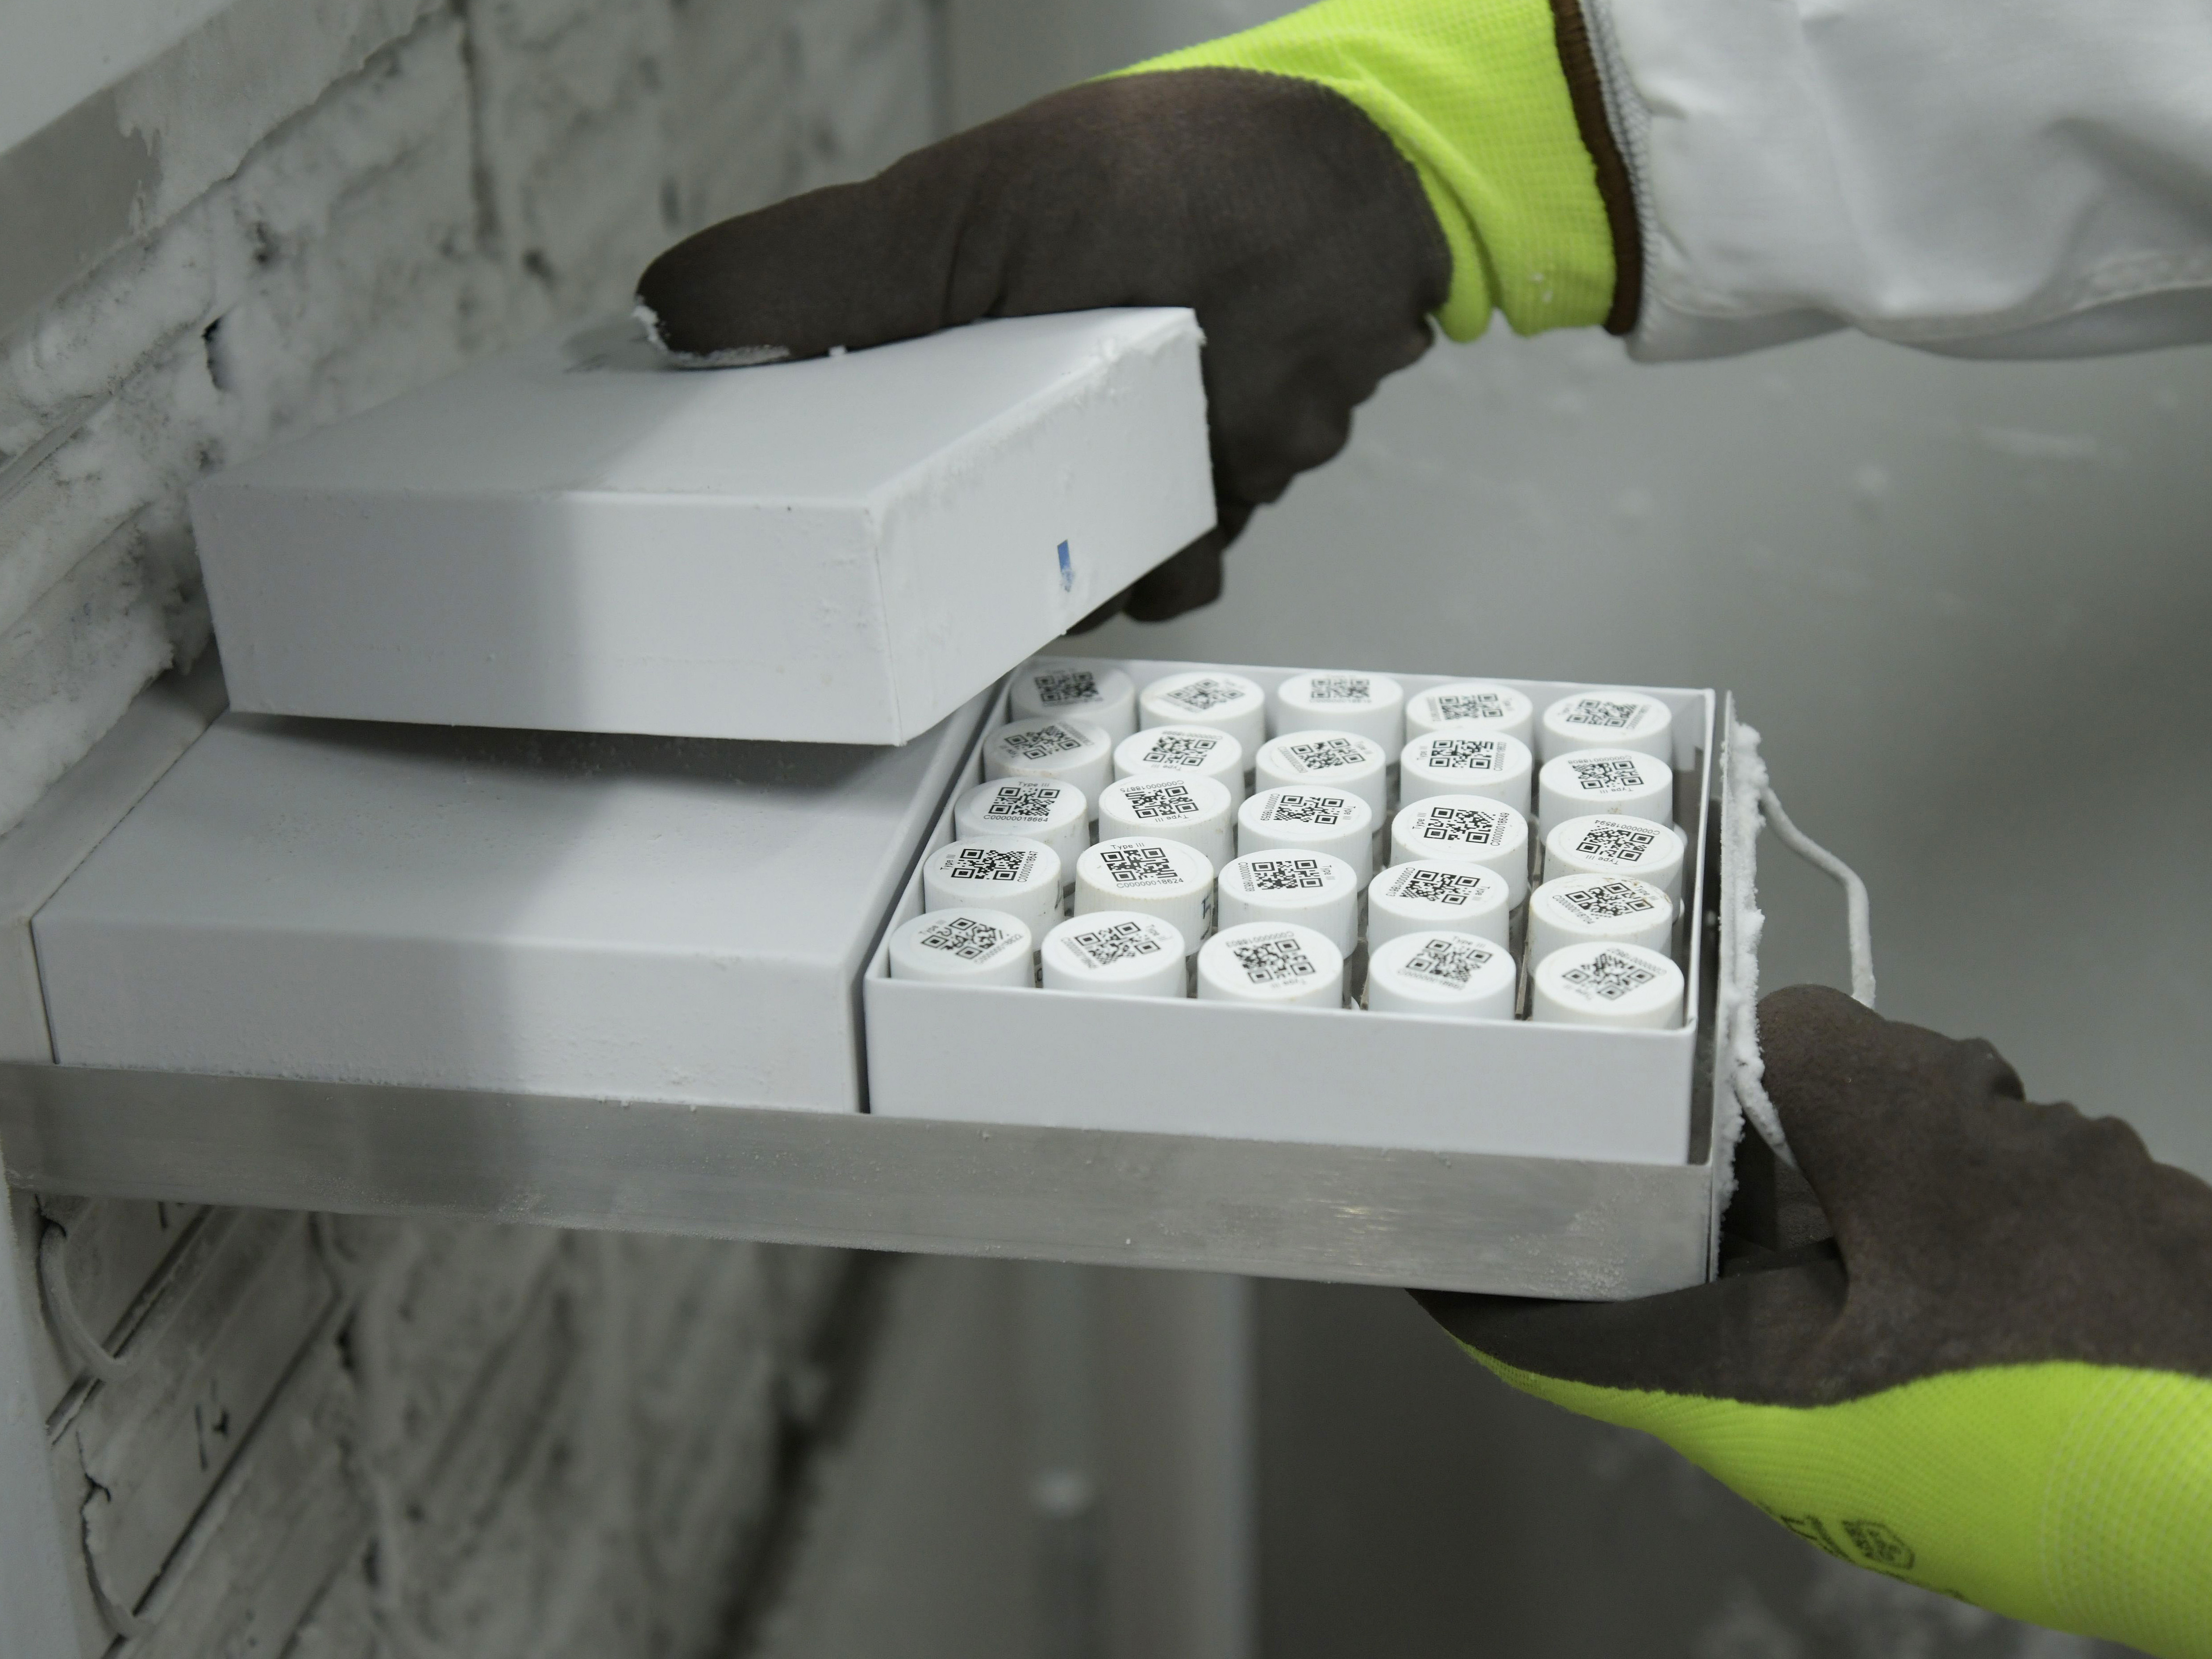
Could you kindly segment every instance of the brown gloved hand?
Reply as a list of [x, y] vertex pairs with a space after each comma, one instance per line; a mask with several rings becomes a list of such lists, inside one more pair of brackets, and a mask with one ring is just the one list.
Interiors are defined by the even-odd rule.
[[1991, 1047], [1886, 1020], [1832, 990], [1799, 987], [1768, 996], [1759, 1010], [1766, 1086], [1833, 1237], [1808, 1243], [1781, 1237], [1740, 1251], [1713, 1284], [1632, 1302], [1577, 1304], [1427, 1293], [1422, 1303], [1475, 1356], [1515, 1385], [1559, 1404], [1664, 1438], [1809, 1541], [1844, 1559], [2035, 1622], [2118, 1639], [2161, 1656], [2212, 1656], [2212, 1188], [2153, 1160], [2125, 1123], [2025, 1101], [2020, 1079]]
[[1296, 474], [1331, 459], [1347, 441], [1352, 411], [1386, 375], [1420, 356], [1451, 281], [1451, 255], [1414, 169], [1367, 116], [1339, 94], [1311, 82], [1241, 69], [1196, 68], [1087, 82], [915, 153], [869, 181], [817, 191], [702, 230], [656, 258], [638, 285], [665, 346], [678, 354], [805, 357], [886, 343], [975, 319], [1126, 306], [1188, 306], [1202, 327], [1218, 516], [1217, 526], [1086, 619], [1087, 627], [1123, 609], [1139, 620], [1162, 620], [1212, 601], [1221, 591], [1220, 556], [1258, 506], [1279, 498]]

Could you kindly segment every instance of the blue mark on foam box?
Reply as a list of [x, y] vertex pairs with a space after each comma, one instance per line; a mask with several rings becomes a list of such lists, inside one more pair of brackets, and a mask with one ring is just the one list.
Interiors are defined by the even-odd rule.
[[1071, 592], [1074, 581], [1069, 541], [1062, 540], [1058, 544], [1057, 553], [1060, 586], [1064, 592]]

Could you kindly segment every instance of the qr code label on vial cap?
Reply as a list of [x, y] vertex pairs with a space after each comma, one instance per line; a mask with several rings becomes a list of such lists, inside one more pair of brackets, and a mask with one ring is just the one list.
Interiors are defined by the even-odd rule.
[[1304, 823], [1325, 828], [1340, 825], [1351, 816], [1351, 800], [1346, 797], [1333, 794], [1312, 794], [1284, 791], [1275, 792], [1259, 814], [1262, 822]]
[[1231, 944], [1229, 949], [1248, 983], [1257, 987], [1280, 984], [1317, 977], [1318, 971], [1295, 933], [1263, 934]]
[[923, 931], [916, 942], [921, 947], [949, 954], [964, 961], [983, 961], [1015, 940], [1017, 936], [1010, 931], [975, 918], [954, 916], [942, 919]]
[[1586, 696], [1578, 699], [1559, 716], [1562, 724], [1595, 730], [1626, 730], [1639, 724], [1646, 706], [1639, 702], [1610, 700]]
[[1474, 872], [1417, 867], [1400, 872], [1388, 890], [1389, 896], [1459, 908], [1465, 908], [1480, 895], [1487, 878]]
[[1221, 741], [1219, 737], [1200, 732], [1175, 732], [1158, 735], [1142, 755], [1139, 763], [1149, 767], [1201, 768]]
[[1614, 878], [1559, 889], [1557, 896], [1587, 920], [1593, 922], [1620, 920], [1656, 910], [1659, 907], [1653, 896], [1642, 890], [1640, 884]]
[[1139, 820], [1152, 821], [1179, 819], [1199, 815], [1201, 809], [1192, 795], [1188, 786], [1180, 781], [1163, 784], [1144, 785], [1132, 783], [1123, 786], [1122, 796], [1131, 815]]
[[1589, 1000], [1614, 1002], [1660, 977], [1656, 972], [1619, 951], [1607, 949], [1585, 963], [1577, 965], [1560, 975], [1563, 981]]
[[1192, 681], [1164, 694], [1164, 700], [1198, 713], [1203, 713], [1243, 698], [1248, 695], [1244, 688], [1234, 683], [1212, 678], [1206, 678]]
[[1156, 927], [1134, 921], [1121, 921], [1084, 931], [1061, 934], [1062, 941], [1091, 967], [1102, 969], [1121, 961], [1159, 955], [1164, 949], [1164, 934]]
[[1494, 739], [1437, 738], [1428, 740], [1426, 763], [1431, 769], [1490, 772], [1503, 770], [1504, 762], [1504, 744]]
[[1285, 744], [1285, 750], [1302, 772], [1311, 772], [1359, 765], [1366, 757], [1360, 746], [1348, 738], [1328, 738]]
[[1101, 701], [1094, 672], [1087, 670], [1041, 671], [1032, 675], [1032, 683], [1038, 702], [1048, 708]]
[[1629, 825], [1601, 823], [1590, 826], [1572, 848], [1577, 854], [1608, 862], [1631, 864], [1640, 863], [1658, 839], [1656, 833]]
[[1505, 699], [1497, 692], [1468, 694], [1434, 694], [1431, 699], [1431, 705], [1439, 720], [1497, 720], [1507, 718]]
[[954, 848], [954, 857], [942, 872], [947, 880], [990, 884], [1018, 884], [1027, 879], [1038, 861], [1039, 854], [1034, 849], [1005, 848], [965, 846]]
[[1504, 846], [1506, 837], [1507, 817], [1504, 811], [1494, 811], [1472, 807], [1431, 806], [1419, 821], [1419, 838], [1427, 842], [1465, 845]]
[[1008, 782], [1001, 784], [981, 814], [987, 818], [1035, 823], [1045, 822], [1051, 817], [1063, 789], [1057, 784], [1031, 785]]
[[1322, 889], [1327, 884], [1318, 860], [1311, 856], [1284, 855], [1255, 856], [1239, 867], [1248, 891], [1294, 891]]
[[1080, 750], [1086, 746], [1083, 738], [1054, 722], [1027, 731], [1017, 730], [1001, 733], [997, 740], [1000, 747], [1020, 758], [1034, 762], [1048, 760], [1058, 755]]
[[1172, 856], [1164, 847], [1149, 842], [1098, 848], [1109, 877], [1119, 888], [1181, 884], [1182, 878], [1177, 872]]
[[1570, 759], [1567, 763], [1576, 777], [1577, 789], [1586, 794], [1620, 794], [1640, 790], [1644, 785], [1644, 770], [1636, 760], [1627, 757], [1613, 758]]
[[1492, 949], [1472, 939], [1431, 939], [1426, 941], [1404, 964], [1402, 972], [1456, 989], [1463, 989], [1476, 973], [1488, 963], [1496, 953]]
[[1307, 689], [1307, 701], [1316, 703], [1364, 703], [1374, 700], [1373, 682], [1369, 677], [1347, 675], [1315, 675], [1309, 679]]

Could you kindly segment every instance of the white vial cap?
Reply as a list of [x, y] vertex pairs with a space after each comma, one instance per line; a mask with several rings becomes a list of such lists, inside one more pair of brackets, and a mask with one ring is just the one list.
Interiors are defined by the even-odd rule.
[[1139, 720], [1141, 727], [1191, 724], [1224, 730], [1237, 738], [1246, 756], [1255, 755], [1266, 736], [1267, 701], [1262, 688], [1248, 678], [1219, 670], [1196, 670], [1166, 676], [1145, 686], [1139, 699]]
[[1347, 957], [1358, 946], [1360, 883], [1351, 864], [1332, 854], [1312, 851], [1278, 850], [1243, 854], [1223, 866], [1218, 878], [1217, 910], [1222, 927], [1269, 921], [1308, 926], [1327, 937]]
[[1022, 837], [995, 836], [957, 840], [930, 854], [923, 862], [924, 911], [976, 908], [1003, 911], [1019, 919], [1039, 938], [1062, 917], [1063, 872], [1059, 857], [1044, 843]]
[[1028, 927], [1016, 916], [994, 909], [963, 907], [912, 917], [892, 933], [889, 947], [890, 972], [893, 979], [1028, 988], [1034, 984], [1034, 937]]
[[1259, 751], [1255, 768], [1256, 790], [1314, 786], [1345, 790], [1365, 799], [1379, 822], [1388, 809], [1389, 751], [1373, 740], [1348, 731], [1316, 729], [1286, 733], [1267, 741]]
[[1514, 809], [1480, 797], [1436, 796], [1401, 809], [1393, 822], [1391, 834], [1392, 864], [1424, 860], [1487, 869], [1508, 884], [1510, 907], [1517, 907], [1528, 894], [1528, 836], [1526, 818]]
[[1133, 911], [1097, 911], [1061, 922], [1045, 935], [1042, 949], [1042, 975], [1043, 988], [1122, 996], [1183, 998], [1188, 991], [1187, 945], [1179, 929], [1158, 917]]
[[1269, 731], [1277, 734], [1314, 729], [1351, 732], [1379, 744], [1388, 755], [1395, 755], [1403, 744], [1405, 694], [1398, 681], [1379, 674], [1333, 671], [1315, 671], [1292, 675], [1278, 686], [1269, 699]]
[[1060, 859], [1062, 884], [1073, 883], [1074, 860], [1090, 843], [1090, 805], [1083, 792], [1073, 784], [1050, 779], [1006, 778], [981, 784], [963, 793], [955, 806], [955, 833], [962, 838], [972, 839], [996, 836], [1017, 836], [1043, 842]]
[[1493, 939], [1466, 933], [1430, 928], [1410, 931], [1372, 949], [1369, 966], [1365, 1002], [1370, 1011], [1509, 1020], [1514, 1018], [1518, 975], [1510, 949]]
[[1672, 710], [1665, 702], [1647, 693], [1630, 690], [1603, 688], [1564, 696], [1546, 708], [1540, 726], [1539, 747], [1547, 760], [1578, 750], [1592, 748], [1624, 749], [1649, 755], [1671, 769], [1674, 756]]
[[1195, 951], [1210, 930], [1213, 909], [1214, 866], [1200, 852], [1181, 842], [1149, 836], [1105, 839], [1086, 850], [1078, 858], [1074, 912], [1077, 916], [1103, 911], [1130, 911], [1157, 916], [1177, 928], [1184, 939], [1187, 952]]
[[1125, 672], [1103, 663], [1067, 659], [1038, 658], [1024, 665], [1013, 677], [1009, 691], [1010, 708], [1016, 719], [1048, 719], [1070, 716], [1091, 721], [1117, 743], [1137, 731], [1136, 694], [1133, 682]]
[[1494, 799], [1526, 815], [1531, 807], [1534, 768], [1534, 757], [1527, 745], [1517, 738], [1468, 729], [1449, 729], [1417, 737], [1405, 746], [1401, 759], [1401, 799], [1403, 805], [1443, 794], [1467, 795]]
[[1478, 730], [1492, 735], [1510, 736], [1525, 744], [1533, 743], [1534, 708], [1531, 699], [1515, 689], [1490, 682], [1462, 681], [1437, 686], [1411, 696], [1406, 707], [1406, 728], [1408, 739], [1449, 727]]
[[1510, 944], [1511, 887], [1499, 873], [1477, 866], [1454, 866], [1430, 859], [1395, 865], [1377, 874], [1368, 888], [1368, 939], [1371, 950], [1405, 934], [1422, 931], [1443, 930], [1480, 936], [1504, 946]]
[[1635, 945], [1585, 943], [1554, 951], [1537, 964], [1532, 975], [1531, 1019], [1544, 1022], [1649, 1029], [1674, 1029], [1682, 1018], [1684, 981], [1681, 972], [1665, 954]]
[[1539, 821], [1547, 827], [1577, 817], [1620, 813], [1664, 823], [1672, 822], [1674, 775], [1666, 763], [1637, 750], [1609, 748], [1577, 750], [1546, 762], [1539, 775]]
[[1199, 850], [1217, 870], [1234, 856], [1235, 820], [1231, 793], [1218, 781], [1201, 775], [1149, 775], [1123, 779], [1108, 786], [1099, 801], [1099, 834], [1102, 838], [1152, 836], [1181, 842]]
[[1547, 876], [1596, 873], [1632, 876], [1659, 887], [1678, 903], [1681, 900], [1685, 839], [1679, 830], [1661, 822], [1621, 814], [1574, 817], [1547, 828], [1544, 839]]
[[1308, 927], [1272, 922], [1243, 925], [1218, 933], [1199, 951], [1196, 992], [1200, 1000], [1340, 1009], [1343, 1005], [1344, 966], [1342, 955], [1325, 935]]
[[1233, 801], [1241, 802], [1244, 796], [1245, 747], [1232, 735], [1218, 729], [1188, 725], [1156, 726], [1141, 732], [1118, 744], [1114, 753], [1114, 769], [1116, 779], [1158, 775], [1186, 775], [1193, 773], [1214, 779], [1229, 789]]
[[986, 740], [983, 750], [985, 780], [1006, 777], [1046, 778], [1068, 782], [1082, 791], [1095, 817], [1097, 799], [1111, 779], [1113, 746], [1103, 730], [1085, 720], [1071, 718], [1024, 719], [996, 727]]
[[1540, 963], [1553, 951], [1583, 942], [1609, 942], [1637, 945], [1665, 953], [1672, 933], [1674, 904], [1658, 887], [1634, 878], [1607, 874], [1567, 875], [1544, 882], [1531, 895], [1527, 952], [1531, 963]]
[[1328, 852], [1347, 862], [1364, 885], [1373, 868], [1373, 839], [1377, 815], [1361, 796], [1336, 788], [1276, 788], [1252, 796], [1238, 810], [1238, 848], [1240, 854], [1275, 850]]

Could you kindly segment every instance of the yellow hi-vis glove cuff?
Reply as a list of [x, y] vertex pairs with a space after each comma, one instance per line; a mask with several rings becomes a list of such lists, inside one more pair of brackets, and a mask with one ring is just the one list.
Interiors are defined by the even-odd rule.
[[1139, 64], [1124, 74], [1223, 65], [1318, 82], [1355, 104], [1388, 134], [1416, 169], [1450, 251], [1453, 270], [1449, 296], [1437, 319], [1454, 340], [1470, 340], [1483, 332], [1495, 307], [1518, 334], [1606, 321], [1616, 283], [1614, 248], [1594, 161], [1583, 139], [1559, 54], [1554, 15], [1546, 0], [1323, 0], [1271, 23]]

